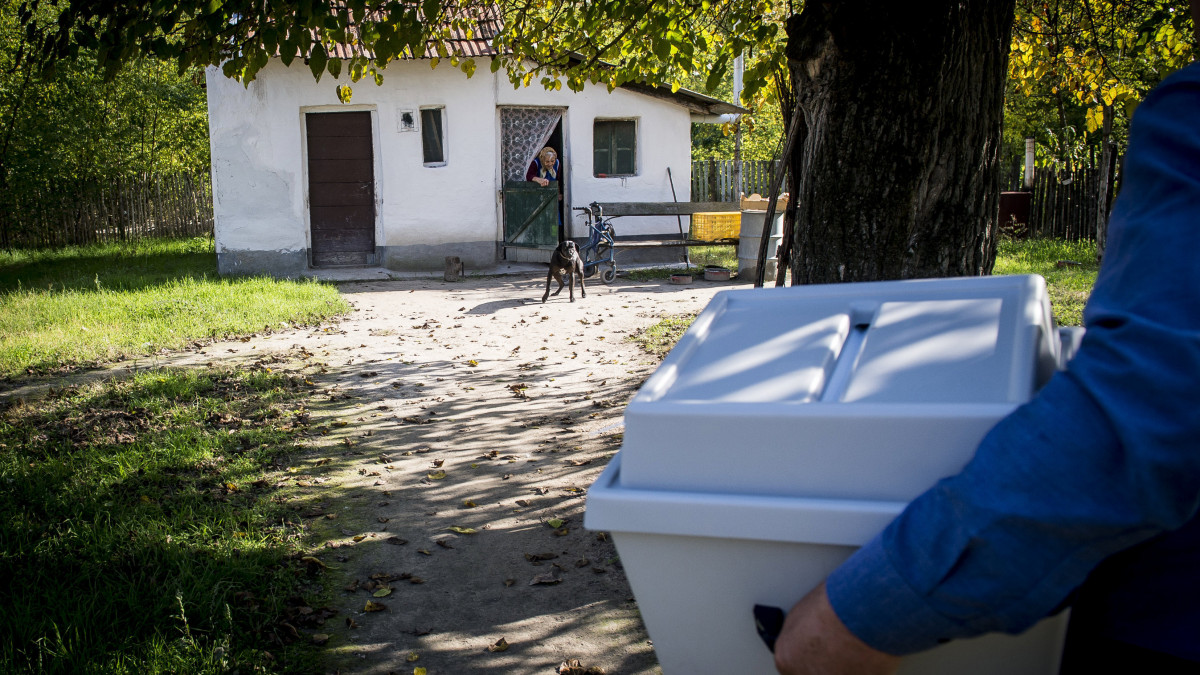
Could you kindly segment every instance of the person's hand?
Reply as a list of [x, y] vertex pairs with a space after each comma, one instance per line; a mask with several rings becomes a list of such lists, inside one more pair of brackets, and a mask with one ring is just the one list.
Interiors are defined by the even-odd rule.
[[540, 177], [534, 177], [532, 180], [539, 185], [543, 187], [547, 187], [549, 183], [548, 179]]
[[823, 582], [794, 606], [788, 615], [775, 646], [775, 665], [782, 675], [887, 675], [894, 672], [899, 664], [900, 658], [874, 649], [860, 640], [842, 624], [829, 602]]

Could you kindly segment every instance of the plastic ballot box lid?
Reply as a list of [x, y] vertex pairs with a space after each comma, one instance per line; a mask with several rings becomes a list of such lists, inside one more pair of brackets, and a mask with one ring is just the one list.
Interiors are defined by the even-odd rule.
[[961, 470], [986, 432], [1018, 405], [1030, 399], [1055, 370], [1060, 347], [1042, 277], [1031, 275], [807, 286], [719, 292], [626, 408], [620, 484], [629, 488], [763, 495], [908, 501], [944, 477]]

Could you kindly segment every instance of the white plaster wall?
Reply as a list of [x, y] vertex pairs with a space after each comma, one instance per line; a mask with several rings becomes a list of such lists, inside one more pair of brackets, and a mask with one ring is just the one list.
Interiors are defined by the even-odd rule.
[[[605, 87], [590, 87], [583, 92], [546, 92], [539, 86], [514, 90], [504, 75], [493, 75], [482, 67], [472, 79], [445, 64], [433, 70], [425, 60], [390, 64], [381, 87], [368, 80], [354, 84], [351, 104], [338, 103], [334, 88], [348, 80], [325, 77], [314, 83], [310, 70], [295, 63], [288, 69], [276, 60], [262, 70], [248, 88], [210, 67], [207, 72], [217, 244], [219, 251], [299, 251], [308, 247], [307, 184], [303, 112], [370, 110], [375, 138], [377, 206], [376, 243], [381, 246], [437, 245], [500, 240], [498, 105], [545, 105], [565, 107], [564, 134], [568, 205], [585, 206], [592, 201], [672, 201], [666, 168], [671, 166], [679, 202], [690, 199], [690, 114], [678, 105], [622, 90], [609, 93]], [[637, 175], [625, 178], [597, 178], [592, 175], [592, 124], [596, 117], [637, 119]], [[446, 165], [429, 168], [423, 165], [420, 132], [398, 132], [399, 112], [433, 106], [445, 106]], [[677, 232], [675, 219], [631, 218], [620, 221], [620, 234]], [[587, 234], [581, 223], [572, 229], [573, 237]]]

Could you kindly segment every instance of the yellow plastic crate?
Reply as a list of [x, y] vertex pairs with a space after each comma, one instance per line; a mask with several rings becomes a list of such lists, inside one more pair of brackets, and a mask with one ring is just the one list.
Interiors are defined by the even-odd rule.
[[693, 214], [691, 218], [691, 229], [690, 238], [702, 241], [712, 241], [720, 239], [738, 238], [740, 233], [741, 216], [740, 212], [706, 212]]

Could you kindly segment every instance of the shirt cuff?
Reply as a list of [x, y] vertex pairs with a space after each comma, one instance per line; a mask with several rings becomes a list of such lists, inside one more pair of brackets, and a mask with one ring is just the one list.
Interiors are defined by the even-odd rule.
[[[959, 624], [932, 609], [902, 578], [892, 563], [879, 535], [875, 537], [832, 573], [826, 581], [827, 596], [837, 616], [852, 633], [872, 648], [892, 655], [901, 656], [929, 649], [966, 633]], [[903, 632], [896, 631], [897, 625], [904, 625]]]

